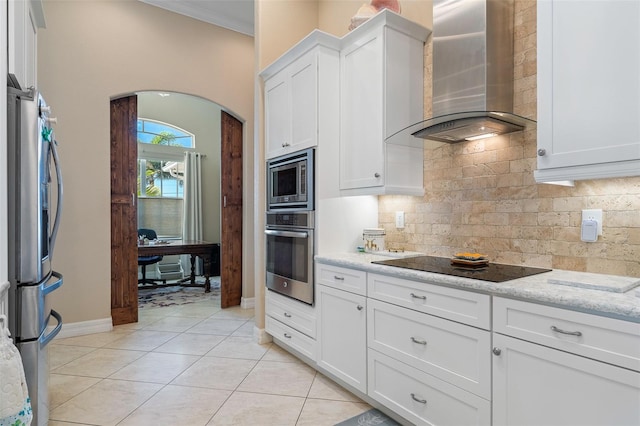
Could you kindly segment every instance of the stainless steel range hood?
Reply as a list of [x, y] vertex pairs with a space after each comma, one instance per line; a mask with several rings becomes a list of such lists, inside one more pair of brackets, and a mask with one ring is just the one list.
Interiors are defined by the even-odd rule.
[[433, 118], [415, 124], [387, 138], [387, 143], [415, 146], [422, 146], [424, 139], [453, 143], [519, 131], [535, 126], [535, 121], [513, 114], [513, 72], [514, 68], [513, 41], [513, 0], [433, 0], [433, 83], [432, 108]]

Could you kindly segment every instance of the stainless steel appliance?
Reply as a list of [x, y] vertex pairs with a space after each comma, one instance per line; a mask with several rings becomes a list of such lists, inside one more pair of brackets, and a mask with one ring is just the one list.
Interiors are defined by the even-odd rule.
[[308, 149], [269, 160], [267, 164], [267, 211], [309, 211], [314, 210], [314, 149]]
[[47, 425], [49, 416], [48, 379], [49, 373], [47, 344], [58, 334], [62, 326], [62, 317], [50, 307], [50, 294], [62, 285], [63, 276], [51, 268], [56, 237], [60, 222], [63, 188], [59, 161], [54, 137], [50, 124], [56, 120], [49, 117], [50, 110], [41, 95], [34, 90], [22, 90], [15, 76], [8, 75], [8, 141], [7, 160], [8, 188], [7, 193], [9, 238], [8, 242], [9, 304], [8, 309], [9, 329], [22, 358], [34, 416], [33, 425]]
[[267, 288], [313, 306], [314, 300], [313, 269], [314, 241], [314, 211], [299, 211], [297, 212], [268, 212], [266, 219], [266, 284]]
[[488, 263], [477, 266], [466, 266], [453, 264], [450, 258], [430, 256], [417, 256], [398, 259], [394, 259], [379, 261], [373, 261], [372, 263], [403, 268], [436, 273], [499, 283], [528, 276], [551, 271], [550, 269], [539, 268], [504, 264]]
[[[418, 138], [448, 143], [454, 143], [484, 138], [534, 128], [535, 121], [513, 114], [513, 86], [514, 0], [433, 0], [433, 60], [432, 117], [388, 137], [387, 142], [422, 147], [424, 142]], [[410, 134], [416, 137], [406, 137]]]

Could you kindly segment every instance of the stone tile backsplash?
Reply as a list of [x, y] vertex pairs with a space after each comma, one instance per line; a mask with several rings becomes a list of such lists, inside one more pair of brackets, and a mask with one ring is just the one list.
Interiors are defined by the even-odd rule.
[[[512, 135], [451, 145], [426, 142], [424, 156], [425, 197], [379, 196], [379, 223], [387, 230], [386, 247], [423, 252], [433, 255], [448, 256], [458, 251], [478, 251], [486, 254], [495, 262], [640, 277], [640, 178], [630, 178], [577, 181], [574, 188], [534, 183], [533, 172], [536, 167], [536, 134], [535, 130]], [[536, 119], [536, 4], [535, 0], [515, 1], [515, 32], [514, 109], [516, 113]], [[585, 243], [580, 240], [581, 209], [603, 209], [603, 235], [594, 243]], [[431, 47], [429, 41], [425, 47], [425, 116], [431, 113]], [[395, 213], [398, 209], [405, 211], [405, 229], [395, 229]]]

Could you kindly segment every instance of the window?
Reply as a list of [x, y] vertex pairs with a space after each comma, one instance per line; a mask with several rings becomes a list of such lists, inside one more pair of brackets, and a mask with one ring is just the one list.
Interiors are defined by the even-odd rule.
[[138, 119], [137, 123], [138, 133], [138, 163], [137, 172], [138, 218], [138, 228], [150, 228], [156, 230], [157, 234], [164, 238], [181, 237], [182, 231], [183, 186], [184, 165], [183, 161], [184, 151], [195, 149], [195, 139], [194, 135], [185, 130], [169, 124], [149, 119]]

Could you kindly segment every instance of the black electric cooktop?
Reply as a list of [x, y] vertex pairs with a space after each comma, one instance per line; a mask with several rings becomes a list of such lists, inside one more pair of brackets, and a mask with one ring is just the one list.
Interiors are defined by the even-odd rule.
[[482, 266], [469, 266], [453, 264], [450, 258], [427, 256], [416, 256], [418, 257], [400, 258], [373, 262], [371, 263], [422, 271], [449, 275], [493, 282], [498, 283], [550, 271], [552, 269], [547, 269], [492, 263]]

